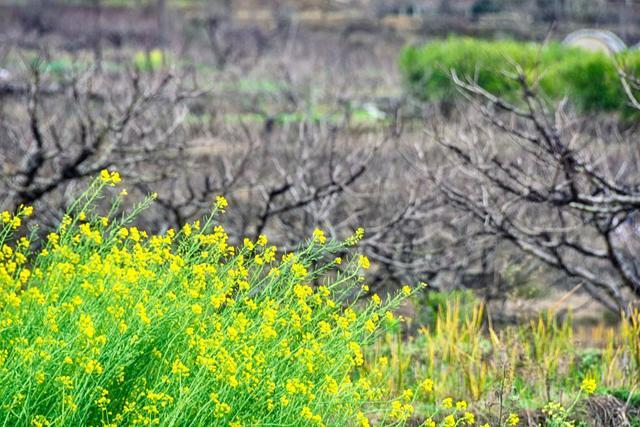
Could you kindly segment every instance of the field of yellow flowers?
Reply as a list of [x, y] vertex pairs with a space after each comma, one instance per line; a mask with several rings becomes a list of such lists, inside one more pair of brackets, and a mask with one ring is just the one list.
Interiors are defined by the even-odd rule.
[[0, 419], [4, 425], [344, 425], [353, 424], [368, 425], [367, 412], [374, 412], [380, 423], [403, 422], [411, 412], [409, 403], [391, 398], [383, 387], [383, 373], [371, 365], [364, 367], [364, 349], [373, 342], [378, 328], [395, 321], [391, 310], [411, 289], [383, 302], [378, 296], [366, 304], [355, 303], [363, 289], [359, 273], [370, 264], [364, 255], [343, 261], [338, 255], [362, 237], [361, 229], [344, 242], [328, 241], [321, 230], [314, 231], [312, 240], [297, 252], [279, 255], [263, 235], [238, 247], [230, 246], [226, 232], [214, 220], [226, 208], [226, 199], [218, 197], [208, 217], [162, 235], [151, 235], [128, 224], [155, 199], [153, 194], [128, 213], [116, 219], [115, 214], [126, 192], [116, 196], [110, 213], [101, 217], [95, 210], [96, 202], [121, 180], [117, 172], [103, 171], [86, 192], [79, 196], [56, 230], [43, 241], [33, 242], [27, 237], [13, 238], [32, 209], [24, 206], [16, 214], [3, 213], [0, 237]]
[[[455, 426], [478, 425], [515, 426], [524, 423], [525, 402], [513, 402], [513, 395], [529, 396], [532, 402], [545, 402], [546, 419], [570, 423], [571, 412], [582, 399], [593, 394], [600, 385], [634, 388], [640, 376], [640, 329], [637, 316], [622, 325], [622, 333], [611, 337], [605, 353], [588, 367], [562, 359], [571, 353], [571, 329], [542, 318], [530, 327], [486, 333], [482, 329], [482, 306], [476, 307], [468, 318], [460, 314], [455, 304], [442, 311], [434, 326], [405, 341], [399, 331], [403, 319], [392, 313], [397, 306], [421, 290], [421, 284], [386, 297], [361, 298], [369, 292], [362, 275], [370, 262], [364, 255], [349, 254], [363, 235], [360, 229], [344, 241], [328, 240], [320, 229], [314, 231], [309, 241], [293, 253], [281, 253], [263, 236], [232, 247], [224, 229], [215, 221], [228, 205], [222, 196], [213, 201], [210, 216], [155, 236], [131, 225], [138, 214], [153, 203], [154, 194], [120, 215], [126, 191], [115, 188], [121, 179], [117, 172], [103, 171], [73, 203], [55, 231], [42, 238], [25, 232], [24, 223], [33, 211], [25, 205], [15, 213], [3, 212], [0, 217], [0, 422], [5, 426], [101, 426], [134, 425], [201, 426], [345, 426], [394, 425]], [[500, 407], [481, 407], [498, 385], [504, 391]], [[99, 213], [98, 202], [112, 196], [111, 210]]]

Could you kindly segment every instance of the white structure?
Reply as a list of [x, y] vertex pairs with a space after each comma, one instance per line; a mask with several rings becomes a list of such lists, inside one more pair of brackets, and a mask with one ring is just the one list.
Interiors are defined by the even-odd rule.
[[1, 68], [0, 69], [0, 81], [6, 81], [10, 80], [11, 76], [11, 74], [8, 70]]
[[571, 33], [564, 39], [563, 43], [570, 46], [574, 46], [594, 51], [600, 51], [611, 55], [627, 49], [625, 42], [615, 34], [609, 31], [601, 30], [583, 29]]

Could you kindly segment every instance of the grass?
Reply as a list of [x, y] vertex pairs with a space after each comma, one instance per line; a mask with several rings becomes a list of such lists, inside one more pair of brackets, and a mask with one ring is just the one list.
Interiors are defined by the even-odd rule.
[[523, 415], [526, 411], [537, 411], [544, 415], [550, 425], [566, 425], [561, 423], [553, 424], [550, 416], [542, 411], [556, 412], [556, 418], [579, 425], [587, 425], [591, 413], [582, 413], [584, 400], [593, 392], [618, 398], [621, 404], [629, 399], [631, 409], [640, 410], [636, 393], [640, 385], [640, 312], [624, 320], [617, 327], [597, 327], [592, 332], [591, 341], [604, 344], [593, 349], [582, 339], [575, 336], [571, 316], [561, 321], [551, 312], [545, 312], [528, 324], [508, 326], [500, 329], [492, 328], [483, 303], [468, 305], [466, 297], [454, 296], [439, 308], [431, 323], [420, 328], [417, 334], [401, 344], [397, 335], [388, 334], [376, 347], [377, 353], [389, 357], [389, 386], [394, 393], [428, 378], [432, 381], [434, 391], [431, 399], [416, 405], [416, 416], [431, 412], [438, 399], [450, 397], [467, 402], [477, 418], [493, 425], [503, 425], [511, 413]]

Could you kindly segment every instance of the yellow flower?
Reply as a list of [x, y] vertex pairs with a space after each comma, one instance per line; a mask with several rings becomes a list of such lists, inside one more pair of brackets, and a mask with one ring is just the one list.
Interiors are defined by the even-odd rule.
[[201, 315], [203, 311], [202, 306], [199, 304], [193, 304], [191, 308], [192, 308], [193, 313], [197, 315]]
[[357, 342], [353, 341], [351, 341], [348, 345], [349, 348], [353, 354], [353, 361], [356, 366], [362, 366], [364, 361], [363, 355], [360, 346]]
[[22, 221], [19, 216], [14, 216], [11, 220], [11, 226], [14, 230], [19, 228], [21, 226], [22, 222]]
[[413, 406], [409, 404], [402, 404], [401, 401], [396, 400], [391, 403], [390, 417], [397, 420], [402, 421], [406, 421], [413, 412]]
[[51, 422], [45, 417], [41, 415], [36, 415], [31, 421], [31, 425], [35, 427], [47, 427], [51, 425]]
[[586, 377], [588, 378], [584, 378], [579, 389], [589, 395], [593, 394], [595, 392], [597, 385], [595, 379]]
[[145, 324], [149, 325], [151, 322], [151, 320], [148, 316], [145, 306], [140, 302], [136, 304], [135, 309], [138, 316], [141, 321]]
[[356, 418], [357, 424], [359, 427], [370, 427], [370, 425], [369, 421], [365, 415], [361, 412], [360, 411], [356, 414]]
[[318, 321], [318, 326], [321, 333], [322, 334], [329, 334], [331, 331], [331, 327], [329, 323], [325, 321], [320, 321], [319, 323]]
[[453, 399], [451, 398], [444, 398], [442, 402], [442, 407], [446, 409], [449, 409], [453, 407]]
[[351, 236], [344, 241], [349, 245], [354, 245], [356, 244], [363, 238], [364, 234], [364, 229], [360, 227], [360, 228], [356, 229], [355, 233]]
[[302, 264], [298, 263], [294, 263], [291, 268], [293, 274], [296, 278], [300, 279], [305, 278], [308, 274], [308, 272], [306, 268]]
[[215, 202], [215, 207], [219, 210], [223, 212], [228, 205], [228, 202], [225, 197], [221, 196], [217, 196]]
[[514, 413], [510, 413], [507, 419], [507, 425], [512, 426], [516, 426], [518, 425], [520, 420], [518, 415]]
[[474, 414], [470, 412], [466, 412], [463, 417], [466, 424], [468, 425], [472, 425], [476, 422]]
[[62, 385], [63, 388], [68, 389], [73, 389], [73, 380], [68, 376], [60, 376], [56, 378], [58, 382]]
[[35, 375], [35, 379], [38, 384], [40, 384], [44, 383], [45, 379], [45, 373], [41, 371], [38, 371]]
[[374, 294], [371, 298], [375, 305], [380, 305], [381, 303], [381, 299], [378, 294]]
[[245, 248], [249, 251], [253, 251], [255, 246], [253, 242], [248, 238], [244, 238], [243, 240], [243, 244]]
[[102, 374], [103, 370], [103, 366], [97, 361], [92, 359], [90, 359], [85, 365], [84, 369], [87, 374], [91, 374], [95, 373], [99, 375]]
[[463, 400], [456, 402], [456, 410], [461, 411], [463, 411], [467, 409], [467, 402]]
[[403, 295], [408, 296], [411, 294], [411, 287], [407, 285], [406, 285], [402, 287], [402, 291]]
[[320, 244], [324, 244], [325, 243], [327, 239], [325, 235], [324, 231], [316, 228], [313, 232], [313, 241]]
[[281, 273], [280, 269], [278, 268], [273, 268], [269, 271], [269, 275], [271, 275], [275, 277], [279, 277]]
[[434, 383], [430, 378], [426, 378], [421, 382], [420, 386], [420, 390], [424, 392], [425, 393], [432, 393], [434, 388]]
[[110, 186], [114, 186], [121, 181], [120, 174], [116, 171], [110, 172], [106, 169], [103, 169], [100, 173], [100, 180], [104, 183]]
[[108, 392], [106, 389], [102, 389], [101, 394], [101, 396], [94, 401], [97, 407], [104, 411], [106, 411], [108, 406], [111, 401], [111, 400], [108, 396]]
[[456, 421], [454, 416], [452, 415], [447, 415], [443, 420], [443, 424], [441, 424], [445, 427], [453, 427], [456, 425]]
[[368, 258], [364, 255], [360, 255], [358, 261], [358, 266], [366, 270], [370, 268], [370, 262]]
[[375, 323], [370, 319], [366, 319], [368, 320], [365, 323], [365, 329], [367, 332], [372, 333], [375, 331], [376, 327]]
[[180, 359], [176, 358], [173, 363], [172, 366], [172, 373], [177, 376], [188, 376], [190, 371], [188, 367], [184, 365]]
[[306, 285], [295, 285], [294, 288], [294, 293], [296, 297], [303, 300], [313, 294], [313, 290], [310, 286]]
[[95, 333], [95, 328], [90, 315], [82, 313], [80, 317], [78, 325], [80, 332], [87, 336], [88, 338], [92, 338]]
[[304, 419], [308, 421], [311, 421], [317, 424], [321, 424], [322, 420], [321, 416], [318, 414], [313, 414], [311, 410], [308, 406], [304, 406], [300, 414], [300, 416]]
[[110, 182], [111, 177], [109, 171], [105, 169], [104, 169], [100, 171], [100, 178], [103, 182], [108, 183]]

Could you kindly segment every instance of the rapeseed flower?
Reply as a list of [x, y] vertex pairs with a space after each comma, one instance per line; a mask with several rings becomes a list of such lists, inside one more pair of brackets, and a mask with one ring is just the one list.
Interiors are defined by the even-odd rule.
[[581, 384], [580, 389], [588, 395], [590, 395], [594, 393], [597, 387], [597, 383], [596, 383], [595, 379], [589, 377], [585, 378], [584, 378]]
[[313, 232], [313, 241], [322, 244], [326, 243], [327, 239], [323, 230], [317, 229], [316, 228]]
[[120, 174], [116, 171], [111, 171], [111, 172], [105, 169], [103, 169], [100, 173], [100, 180], [104, 183], [110, 186], [114, 186], [120, 182], [121, 182], [121, 179]]
[[512, 426], [516, 426], [519, 424], [520, 420], [518, 415], [514, 413], [510, 413], [507, 419], [507, 425]]
[[[7, 424], [49, 425], [53, 420], [64, 425], [100, 425], [108, 415], [109, 425], [158, 424], [164, 423], [214, 425], [304, 422], [319, 425], [370, 425], [364, 411], [385, 413], [403, 423], [413, 412], [414, 390], [406, 389], [398, 399], [387, 394], [384, 372], [390, 364], [386, 356], [369, 362], [366, 351], [384, 325], [379, 321], [401, 302], [403, 294], [372, 298], [376, 304], [352, 302], [348, 296], [360, 293], [360, 269], [370, 267], [367, 257], [350, 257], [344, 252], [365, 234], [360, 228], [347, 242], [329, 240], [321, 230], [316, 230], [309, 245], [297, 252], [284, 254], [280, 263], [277, 250], [263, 235], [236, 248], [213, 216], [158, 235], [130, 224], [135, 213], [150, 205], [155, 196], [148, 196], [130, 216], [100, 216], [90, 201], [100, 199], [100, 190], [120, 183], [119, 173], [105, 169], [62, 219], [57, 229], [33, 246], [28, 239], [13, 238], [13, 231], [32, 210], [23, 206], [17, 215], [0, 212], [0, 228], [7, 230], [0, 239], [0, 370], [5, 373], [0, 392], [13, 407], [6, 420]], [[224, 197], [217, 197], [212, 210], [221, 212], [229, 205]]]

